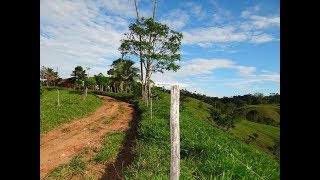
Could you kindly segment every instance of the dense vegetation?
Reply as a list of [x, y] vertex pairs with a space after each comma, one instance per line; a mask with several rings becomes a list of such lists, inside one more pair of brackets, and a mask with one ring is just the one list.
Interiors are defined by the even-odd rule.
[[241, 107], [249, 105], [268, 104], [279, 104], [280, 102], [280, 94], [276, 93], [272, 93], [268, 96], [262, 96], [264, 95], [260, 93], [241, 95], [229, 97], [224, 97], [220, 98], [216, 97], [211, 97], [203, 94], [195, 93], [190, 92], [184, 89], [181, 90], [181, 95], [183, 95], [195, 98], [203, 101], [217, 108], [222, 109], [226, 108], [226, 106], [230, 106]]

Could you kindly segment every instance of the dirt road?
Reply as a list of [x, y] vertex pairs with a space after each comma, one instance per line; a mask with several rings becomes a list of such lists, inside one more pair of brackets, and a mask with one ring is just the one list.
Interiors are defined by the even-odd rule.
[[[60, 165], [68, 162], [79, 152], [85, 147], [102, 139], [100, 137], [110, 131], [126, 131], [129, 127], [130, 120], [132, 122], [134, 111], [133, 106], [128, 103], [119, 101], [115, 99], [105, 96], [101, 96], [97, 95], [107, 101], [107, 103], [88, 116], [63, 125], [49, 132], [40, 139], [40, 178], [44, 177], [53, 170]], [[111, 121], [110, 123], [106, 123], [106, 121]]]

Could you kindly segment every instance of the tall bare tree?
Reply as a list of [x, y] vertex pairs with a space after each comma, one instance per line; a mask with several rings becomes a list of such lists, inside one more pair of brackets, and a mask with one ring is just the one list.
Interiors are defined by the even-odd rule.
[[180, 60], [180, 54], [177, 52], [180, 48], [182, 37], [182, 33], [175, 31], [171, 30], [167, 25], [159, 23], [154, 20], [156, 14], [156, 10], [157, 0], [154, 1], [153, 16], [152, 18], [140, 18], [138, 12], [137, 0], [135, 0], [135, 4], [137, 17], [137, 21], [135, 23], [131, 23], [129, 26], [130, 33], [126, 34], [126, 38], [121, 40], [121, 45], [119, 49], [123, 55], [133, 55], [140, 56], [141, 70], [142, 71], [144, 65], [145, 71], [145, 80], [143, 83], [143, 73], [141, 73], [142, 87], [143, 96], [148, 102], [151, 97], [151, 78], [152, 72], [162, 72], [162, 74], [164, 70], [171, 70], [175, 71], [179, 69], [179, 66], [175, 62]]
[[[142, 50], [140, 46], [139, 50], [140, 64], [140, 70], [141, 74], [140, 78], [141, 82], [141, 90], [142, 98], [146, 100], [145, 88], [144, 81], [143, 67], [143, 63], [144, 59], [143, 61]], [[137, 19], [137, 24], [140, 25], [140, 20], [138, 10], [137, 0], [134, 0], [135, 4], [136, 13]], [[142, 35], [138, 34], [139, 38], [140, 43], [141, 41], [141, 36]]]

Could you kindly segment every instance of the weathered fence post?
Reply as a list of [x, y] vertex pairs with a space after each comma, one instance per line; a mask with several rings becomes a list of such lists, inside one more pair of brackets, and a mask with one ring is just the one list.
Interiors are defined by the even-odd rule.
[[57, 101], [59, 107], [60, 105], [59, 94], [59, 90], [57, 88]]
[[87, 92], [88, 88], [86, 87], [85, 87], [85, 93], [84, 98], [85, 100], [87, 96]]
[[180, 170], [180, 138], [179, 117], [179, 99], [180, 95], [179, 86], [174, 84], [171, 88], [171, 96], [170, 117], [170, 131], [171, 147], [171, 151], [170, 172], [170, 180], [179, 180]]

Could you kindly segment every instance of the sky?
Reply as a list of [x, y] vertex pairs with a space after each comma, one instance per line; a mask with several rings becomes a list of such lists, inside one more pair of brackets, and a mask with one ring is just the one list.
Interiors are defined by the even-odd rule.
[[[211, 96], [220, 97], [259, 93], [266, 95], [273, 93], [280, 93], [280, 0], [161, 0], [157, 0], [156, 21], [166, 24], [172, 29], [184, 33], [180, 51], [182, 60], [177, 63], [182, 67], [176, 72], [154, 73], [151, 78], [158, 86], [169, 88], [174, 84], [178, 84], [182, 89]], [[106, 76], [112, 62], [121, 56], [119, 51], [120, 41], [128, 30], [128, 26], [136, 20], [134, 0], [40, 0], [40, 66], [50, 67], [58, 71], [60, 77], [68, 79], [76, 66], [89, 67], [87, 73], [91, 76], [102, 73]], [[138, 0], [138, 7], [139, 15], [145, 17], [151, 17], [153, 10], [153, 0]], [[131, 58], [137, 62], [135, 66], [140, 67], [136, 57]]]

